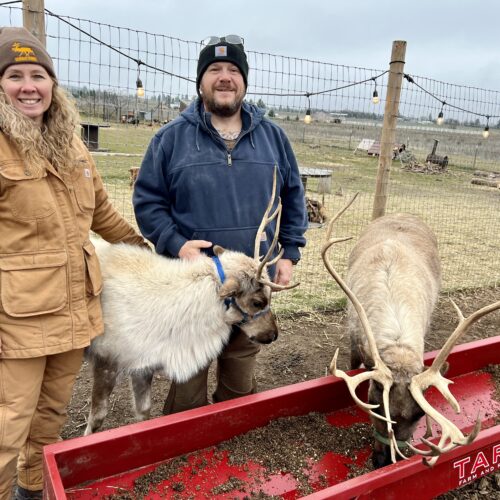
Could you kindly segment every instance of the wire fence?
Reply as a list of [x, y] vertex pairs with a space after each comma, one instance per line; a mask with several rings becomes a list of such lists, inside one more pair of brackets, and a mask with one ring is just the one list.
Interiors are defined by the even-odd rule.
[[[360, 232], [371, 221], [388, 79], [388, 70], [347, 66], [251, 51], [251, 41], [246, 41], [250, 70], [247, 98], [266, 110], [267, 115], [286, 131], [297, 155], [310, 211], [310, 227], [306, 235], [308, 242], [294, 276], [301, 287], [276, 296], [276, 306], [282, 313], [331, 309], [343, 295], [324, 269], [320, 254], [325, 235], [324, 220], [330, 218], [356, 192], [361, 192], [354, 206], [337, 223], [336, 234], [353, 236], [353, 240], [335, 248], [332, 262], [343, 273], [348, 254]], [[499, 286], [500, 280], [500, 92], [457, 85], [412, 75], [410, 59], [404, 69], [395, 139], [387, 213], [408, 212], [421, 216], [437, 234], [443, 266], [444, 290]], [[59, 81], [75, 98], [82, 117], [82, 135], [87, 142], [116, 207], [135, 225], [131, 201], [134, 175], [150, 140], [159, 127], [176, 117], [195, 96], [196, 63], [201, 44], [197, 42], [58, 15], [46, 10], [45, 17], [48, 50], [56, 64]], [[22, 26], [22, 9], [16, 5], [0, 6], [0, 25]], [[143, 98], [137, 95], [138, 80], [144, 91]], [[305, 117], [311, 117], [311, 124], [304, 123]]]

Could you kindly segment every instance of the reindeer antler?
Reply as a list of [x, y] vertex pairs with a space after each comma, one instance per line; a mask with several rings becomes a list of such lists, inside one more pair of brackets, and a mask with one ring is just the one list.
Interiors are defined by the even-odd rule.
[[[270, 259], [278, 243], [278, 239], [281, 219], [282, 207], [281, 198], [278, 196], [278, 203], [276, 209], [271, 213], [272, 208], [276, 197], [277, 173], [277, 167], [275, 164], [273, 178], [272, 194], [268, 205], [262, 219], [256, 235], [254, 247], [254, 259], [260, 263], [257, 272], [257, 280], [261, 283], [270, 287], [272, 291], [280, 291], [297, 287], [300, 283], [289, 285], [279, 285], [268, 280], [262, 277], [263, 269], [276, 263], [283, 255], [284, 249], [280, 248], [276, 257], [271, 260]], [[267, 225], [274, 220], [276, 218], [276, 226], [273, 240], [264, 257], [260, 261], [260, 245], [261, 239]]]
[[453, 382], [441, 375], [440, 371], [452, 349], [458, 340], [470, 327], [474, 323], [485, 315], [500, 308], [500, 300], [476, 311], [466, 318], [456, 304], [451, 301], [459, 317], [459, 323], [456, 329], [450, 336], [430, 367], [423, 372], [413, 377], [410, 386], [410, 391], [414, 399], [428, 416], [441, 426], [442, 434], [437, 446], [423, 437], [422, 442], [429, 446], [430, 450], [421, 450], [409, 445], [416, 454], [433, 457], [423, 462], [432, 467], [441, 454], [459, 445], [465, 445], [470, 443], [475, 439], [481, 428], [481, 422], [479, 414], [472, 431], [468, 436], [464, 435], [458, 427], [432, 407], [424, 397], [423, 392], [431, 386], [436, 387], [450, 404], [456, 413], [460, 413], [460, 406], [448, 387]]
[[[374, 335], [369, 323], [366, 313], [361, 303], [333, 267], [327, 257], [327, 252], [334, 244], [350, 240], [353, 237], [332, 238], [333, 225], [336, 221], [351, 205], [355, 200], [359, 193], [356, 193], [352, 198], [329, 222], [327, 230], [326, 241], [322, 248], [321, 254], [326, 268], [350, 300], [357, 313], [366, 336], [373, 363], [373, 369], [350, 377], [343, 371], [337, 368], [336, 364], [339, 350], [337, 349], [330, 366], [330, 372], [345, 381], [352, 397], [358, 406], [371, 415], [386, 422], [388, 435], [390, 441], [391, 459], [395, 463], [397, 452], [402, 458], [406, 458], [399, 450], [392, 427], [395, 422], [391, 420], [389, 406], [389, 395], [393, 380], [392, 373], [382, 360], [377, 349]], [[372, 410], [380, 406], [362, 402], [356, 394], [356, 387], [366, 380], [375, 380], [384, 387], [382, 395], [385, 415], [381, 416]]]

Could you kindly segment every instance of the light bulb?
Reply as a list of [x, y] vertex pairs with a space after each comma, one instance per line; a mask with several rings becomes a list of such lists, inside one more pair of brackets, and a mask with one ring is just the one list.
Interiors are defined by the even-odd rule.
[[489, 126], [486, 126], [482, 133], [483, 136], [486, 140], [489, 136]]
[[309, 109], [307, 109], [306, 114], [304, 118], [304, 122], [307, 124], [310, 124], [312, 121], [311, 110]]
[[379, 98], [377, 90], [374, 90], [373, 94], [372, 101], [374, 104], [378, 104], [380, 102], [380, 98]]
[[436, 121], [437, 125], [442, 125], [444, 121], [444, 116], [442, 111], [441, 110]]
[[136, 91], [137, 97], [144, 97], [145, 93], [145, 90], [143, 86], [142, 82], [139, 77], [136, 82]]

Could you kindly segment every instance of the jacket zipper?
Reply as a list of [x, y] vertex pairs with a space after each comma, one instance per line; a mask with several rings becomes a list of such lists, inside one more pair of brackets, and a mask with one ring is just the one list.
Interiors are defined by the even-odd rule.
[[217, 142], [221, 143], [226, 151], [227, 155], [227, 161], [228, 167], [232, 167], [232, 157], [231, 153], [235, 148], [242, 138], [244, 136], [248, 134], [252, 128], [253, 121], [253, 117], [254, 116], [250, 115], [251, 124], [249, 128], [243, 135], [238, 138], [231, 151], [228, 150], [226, 145], [223, 139], [221, 139], [219, 135], [214, 133], [207, 124], [203, 115], [203, 121], [206, 128], [213, 138]]

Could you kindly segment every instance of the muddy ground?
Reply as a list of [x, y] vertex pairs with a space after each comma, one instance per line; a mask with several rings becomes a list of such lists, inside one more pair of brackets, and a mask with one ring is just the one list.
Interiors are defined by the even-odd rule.
[[[340, 346], [339, 368], [348, 369], [349, 349], [349, 339], [345, 336], [343, 311], [309, 314], [301, 316], [279, 318], [281, 333], [279, 339], [273, 344], [263, 347], [258, 359], [258, 365], [256, 373], [259, 389], [261, 391], [320, 377], [325, 375], [336, 348]], [[82, 436], [89, 407], [92, 380], [86, 362], [77, 380], [70, 407], [68, 421], [63, 431], [63, 438]], [[426, 351], [439, 349], [457, 325], [456, 313], [447, 297], [443, 297], [439, 302], [432, 319], [431, 331], [426, 340]], [[110, 411], [102, 429], [108, 429], [134, 422], [133, 412], [127, 380], [122, 380], [115, 389], [110, 402]], [[486, 481], [477, 482], [441, 497], [448, 499], [500, 498], [500, 481], [498, 477], [489, 476]], [[466, 316], [478, 309], [499, 299], [500, 293], [497, 288], [466, 293], [456, 293], [452, 297]], [[466, 333], [459, 343], [492, 337], [500, 334], [500, 310], [483, 318]], [[160, 416], [169, 383], [162, 374], [158, 373], [154, 379], [152, 417]]]

